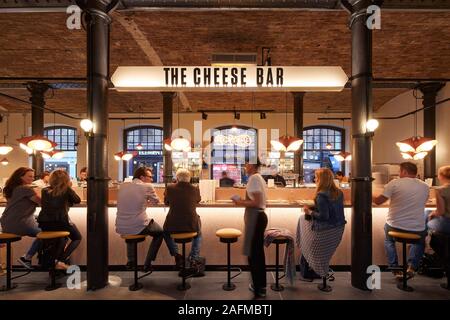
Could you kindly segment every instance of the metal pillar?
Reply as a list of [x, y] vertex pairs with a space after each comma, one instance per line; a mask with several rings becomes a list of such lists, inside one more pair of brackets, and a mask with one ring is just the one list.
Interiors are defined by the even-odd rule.
[[372, 33], [366, 24], [368, 16], [366, 8], [374, 3], [369, 0], [353, 0], [345, 1], [347, 10], [351, 13], [349, 27], [352, 33], [352, 147], [352, 164], [351, 168], [352, 177], [351, 181], [352, 185], [351, 248], [351, 286], [364, 290], [368, 290], [367, 283], [368, 276], [366, 268], [372, 264], [372, 181], [371, 174], [372, 144], [371, 135], [366, 133], [366, 121], [371, 118], [373, 108], [372, 103]]
[[[32, 104], [31, 110], [32, 118], [31, 116], [32, 128], [32, 135], [44, 135], [44, 116], [45, 98], [45, 94], [49, 87], [47, 84], [38, 82], [27, 82], [27, 88], [31, 95], [30, 99], [29, 99]], [[36, 177], [39, 177], [44, 170], [44, 161], [42, 156], [40, 152], [34, 152], [32, 156], [32, 168], [34, 169]]]
[[118, 1], [101, 0], [97, 1], [80, 0], [76, 2], [83, 10], [87, 39], [87, 114], [94, 124], [94, 131], [88, 142], [88, 177], [87, 200], [87, 290], [95, 290], [105, 287], [108, 283], [108, 179], [108, 161], [107, 146], [108, 112], [109, 54], [109, 36], [111, 19], [108, 14], [114, 9]]
[[[304, 111], [303, 104], [305, 92], [293, 92], [294, 102], [294, 136], [297, 138], [303, 139], [303, 117]], [[303, 183], [304, 179], [303, 158], [303, 154], [304, 144], [302, 144], [300, 148], [294, 155], [294, 173], [298, 174], [298, 182], [299, 184]]]
[[[436, 113], [435, 108], [436, 98], [438, 93], [441, 88], [445, 86], [445, 83], [434, 82], [432, 83], [420, 84], [418, 88], [423, 94], [423, 107], [428, 108], [424, 110], [423, 119], [423, 136], [428, 138], [435, 139], [436, 137]], [[436, 185], [436, 148], [433, 148], [424, 159], [424, 179], [429, 178], [433, 178], [433, 185]]]
[[[170, 139], [172, 135], [173, 109], [173, 99], [176, 93], [170, 92], [162, 92], [163, 98], [163, 140]], [[172, 152], [167, 150], [164, 147], [163, 151], [164, 165], [164, 183], [166, 184], [172, 182], [172, 172], [173, 168], [172, 159]]]

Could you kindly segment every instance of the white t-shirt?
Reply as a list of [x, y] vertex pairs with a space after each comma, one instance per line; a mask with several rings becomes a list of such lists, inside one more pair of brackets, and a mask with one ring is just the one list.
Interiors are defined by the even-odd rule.
[[390, 199], [390, 205], [386, 223], [392, 227], [410, 231], [423, 231], [425, 228], [425, 219], [424, 215], [425, 205], [429, 196], [429, 188], [427, 184], [419, 179], [406, 177], [393, 180], [386, 185], [384, 189], [383, 194], [385, 197]]
[[152, 185], [148, 183], [144, 183], [139, 179], [135, 179], [130, 183], [123, 183], [120, 187], [118, 194], [117, 205], [116, 228], [116, 232], [120, 234], [139, 234], [149, 223], [151, 219], [147, 216], [146, 209], [148, 204], [159, 204], [159, 199]]
[[262, 176], [258, 173], [251, 175], [249, 179], [247, 184], [246, 189], [248, 196], [251, 200], [255, 200], [251, 193], [257, 193], [257, 192], [261, 193], [262, 197], [261, 198], [261, 202], [256, 206], [259, 208], [265, 209], [266, 207], [266, 202], [267, 198], [266, 189], [267, 188], [266, 183]]

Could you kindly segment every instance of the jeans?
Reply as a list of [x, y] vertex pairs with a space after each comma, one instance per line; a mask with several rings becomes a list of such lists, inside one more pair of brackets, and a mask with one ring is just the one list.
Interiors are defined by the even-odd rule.
[[[189, 256], [188, 255], [189, 260], [196, 260], [199, 258], [200, 254], [202, 235], [200, 231], [199, 231], [197, 236], [193, 238], [191, 249]], [[170, 237], [170, 233], [169, 232], [165, 232], [165, 237], [167, 236], [168, 237], [167, 244], [170, 251], [172, 247], [174, 254], [171, 255], [179, 254], [179, 250], [177, 245], [174, 240]]]
[[67, 224], [58, 222], [48, 222], [50, 223], [41, 222], [40, 227], [45, 231], [67, 231], [70, 233], [68, 237], [71, 240], [68, 246], [65, 246], [67, 241], [63, 241], [61, 245], [61, 249], [56, 256], [57, 260], [61, 261], [65, 261], [70, 258], [71, 255], [81, 242], [82, 236], [75, 224], [71, 223]]
[[[26, 252], [26, 257], [27, 259], [31, 259], [39, 250], [40, 249], [42, 244], [41, 240], [37, 239], [35, 239], [29, 249], [27, 253]], [[36, 237], [38, 233], [42, 231], [40, 228], [36, 227], [28, 227], [25, 235], [31, 237]]]
[[[152, 219], [148, 225], [139, 233], [142, 235], [149, 235], [153, 238], [149, 247], [144, 265], [149, 267], [156, 258], [158, 252], [163, 240], [164, 239], [169, 249], [171, 255], [175, 255], [177, 252], [173, 248], [173, 247], [170, 243], [168, 238], [159, 224], [158, 224]], [[127, 257], [129, 262], [134, 261], [133, 250], [133, 244], [127, 243]]]
[[428, 221], [427, 226], [429, 230], [439, 232], [439, 233], [450, 234], [450, 218], [442, 216], [438, 216]]
[[392, 227], [385, 223], [385, 241], [384, 243], [389, 267], [398, 267], [398, 259], [395, 242], [393, 238], [388, 235], [388, 231], [392, 231], [407, 232], [417, 234], [421, 236], [420, 240], [416, 243], [410, 245], [410, 249], [408, 257], [408, 263], [414, 270], [418, 269], [420, 261], [424, 253], [425, 245], [425, 239], [427, 232], [426, 230], [420, 231], [412, 231], [404, 230]]

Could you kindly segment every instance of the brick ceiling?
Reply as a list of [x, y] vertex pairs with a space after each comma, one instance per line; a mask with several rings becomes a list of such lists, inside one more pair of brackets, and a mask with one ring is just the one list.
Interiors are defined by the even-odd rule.
[[[351, 35], [347, 25], [348, 14], [343, 11], [223, 11], [159, 11], [114, 13], [111, 31], [111, 42], [110, 69], [112, 74], [118, 65], [151, 65], [150, 61], [135, 39], [139, 31], [145, 36], [144, 42], [150, 44], [164, 65], [209, 65], [211, 54], [221, 52], [257, 52], [260, 60], [261, 47], [271, 47], [272, 65], [296, 66], [307, 65], [341, 65], [347, 74], [351, 75]], [[0, 18], [1, 31], [0, 42], [0, 77], [54, 77], [86, 77], [86, 35], [84, 30], [69, 30], [65, 27], [67, 15], [62, 13], [1, 13]], [[387, 11], [382, 13], [382, 29], [374, 32], [373, 47], [373, 72], [375, 78], [450, 78], [450, 12], [405, 12]], [[186, 93], [187, 98], [194, 111], [201, 109], [235, 109], [248, 110], [252, 108], [252, 93]], [[163, 99], [159, 93], [119, 93], [112, 91], [109, 99], [111, 112], [121, 112], [141, 106], [145, 112], [161, 112]], [[348, 112], [351, 106], [351, 91], [347, 89], [340, 93], [310, 93], [305, 96], [305, 112], [323, 112], [329, 107], [330, 112]], [[47, 106], [63, 112], [81, 113], [86, 110], [86, 92], [82, 90], [55, 90], [48, 93]], [[282, 113], [286, 109], [285, 93], [256, 93], [254, 109], [274, 109]], [[376, 109], [407, 89], [374, 89], [374, 108]], [[22, 112], [30, 109], [26, 104], [0, 97], [0, 105], [13, 112]], [[1, 89], [0, 92], [27, 100], [29, 95], [25, 89]], [[119, 17], [134, 22], [138, 29], [133, 37], [118, 21]], [[292, 99], [289, 94], [288, 105], [292, 107]]]

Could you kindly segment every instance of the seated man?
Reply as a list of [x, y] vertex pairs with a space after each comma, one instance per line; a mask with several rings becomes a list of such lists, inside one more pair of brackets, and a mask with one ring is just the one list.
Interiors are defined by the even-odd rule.
[[344, 176], [343, 172], [341, 171], [337, 171], [335, 174], [335, 179], [339, 180], [339, 183], [347, 183], [348, 181], [348, 177]]
[[43, 171], [40, 176], [40, 179], [36, 180], [31, 184], [39, 188], [45, 188], [49, 186], [49, 182], [50, 172], [48, 171]]
[[[116, 232], [123, 235], [145, 234], [153, 237], [144, 265], [144, 272], [151, 271], [151, 263], [156, 259], [157, 253], [161, 245], [164, 238], [171, 254], [177, 260], [177, 246], [172, 244], [170, 237], [166, 237], [162, 229], [154, 220], [149, 218], [146, 212], [147, 206], [158, 204], [160, 201], [153, 187], [150, 183], [152, 180], [152, 172], [150, 168], [140, 167], [135, 171], [132, 182], [125, 183], [121, 185], [118, 193], [116, 225]], [[133, 244], [127, 244], [127, 255], [128, 259], [127, 268], [133, 267]]]
[[222, 174], [222, 178], [220, 180], [220, 187], [233, 187], [234, 183], [235, 185], [235, 180], [229, 178], [226, 171], [223, 171]]
[[[408, 162], [400, 163], [400, 178], [391, 181], [385, 186], [382, 194], [373, 198], [373, 204], [380, 205], [390, 199], [389, 209], [385, 226], [385, 248], [389, 267], [398, 267], [398, 260], [395, 242], [393, 238], [388, 235], [389, 231], [411, 232], [420, 235], [421, 238], [419, 242], [411, 245], [409, 255], [408, 263], [409, 267], [407, 272], [409, 277], [413, 276], [415, 271], [418, 269], [420, 260], [423, 256], [424, 250], [426, 232], [425, 225], [425, 205], [429, 196], [429, 188], [427, 184], [416, 178], [417, 174], [417, 167], [414, 163]], [[401, 276], [401, 272], [393, 272], [397, 276]]]
[[[169, 210], [163, 227], [165, 232], [170, 236], [170, 233], [174, 233], [197, 232], [198, 234], [193, 240], [189, 257], [189, 259], [194, 265], [199, 259], [201, 241], [201, 223], [200, 218], [196, 211], [197, 204], [201, 201], [200, 192], [198, 188], [190, 184], [190, 172], [185, 169], [179, 169], [176, 173], [176, 179], [178, 181], [174, 184], [168, 185], [165, 191], [164, 200], [165, 204], [169, 206]], [[178, 248], [172, 238], [170, 240], [170, 247], [173, 247], [175, 252], [178, 253]]]

